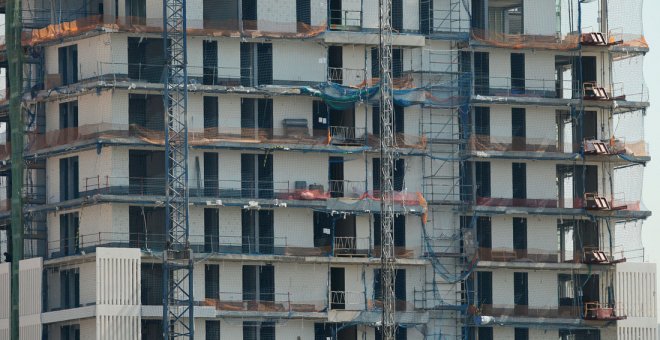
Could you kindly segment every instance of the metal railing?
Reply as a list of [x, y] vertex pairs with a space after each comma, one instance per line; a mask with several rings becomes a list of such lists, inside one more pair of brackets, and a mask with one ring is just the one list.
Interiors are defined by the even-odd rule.
[[362, 25], [362, 12], [359, 10], [337, 10], [330, 9], [328, 12], [328, 25], [331, 30], [357, 30], [361, 29]]
[[328, 191], [331, 197], [351, 197], [353, 198], [358, 197], [367, 191], [366, 181], [335, 180], [329, 180]]
[[366, 301], [366, 292], [334, 291], [330, 291], [329, 293], [330, 309], [351, 310], [364, 310], [367, 308]]
[[200, 304], [206, 306], [213, 306], [217, 310], [228, 311], [233, 312], [237, 311], [280, 312], [317, 312], [323, 310], [325, 307], [324, 301], [307, 299], [303, 297], [305, 293], [297, 292], [288, 292], [284, 293], [270, 292], [266, 293], [258, 292], [253, 293], [237, 292], [219, 292], [217, 298], [207, 298]]
[[[228, 254], [298, 256], [343, 256], [378, 257], [379, 247], [372, 247], [368, 237], [335, 237], [333, 245], [329, 241], [324, 245], [315, 246], [312, 242], [308, 244], [292, 244], [287, 236], [261, 237], [237, 235], [209, 235], [191, 234], [189, 237], [191, 248], [195, 253], [204, 254]], [[49, 241], [43, 240], [43, 246], [38, 255], [50, 258], [57, 258], [94, 253], [98, 247], [117, 248], [137, 248], [144, 252], [160, 252], [165, 249], [167, 242], [167, 235], [161, 232], [95, 232], [97, 233], [79, 234], [71, 237]], [[414, 250], [410, 248], [397, 247], [397, 253], [408, 258], [412, 257]]]
[[336, 67], [327, 67], [327, 80], [334, 83], [351, 86], [360, 84], [366, 82], [367, 84], [370, 80], [365, 69], [346, 68]]
[[330, 134], [332, 139], [332, 143], [337, 144], [364, 144], [366, 141], [366, 128], [357, 127], [337, 126], [330, 126]]
[[[120, 81], [135, 81], [151, 83], [163, 83], [162, 79], [164, 64], [136, 63], [118, 63], [98, 62], [96, 74], [91, 75], [85, 74], [79, 74], [80, 79], [98, 78], [98, 80], [109, 81], [116, 83]], [[228, 67], [211, 67], [189, 66], [189, 85], [254, 86], [254, 80], [252, 68]]]

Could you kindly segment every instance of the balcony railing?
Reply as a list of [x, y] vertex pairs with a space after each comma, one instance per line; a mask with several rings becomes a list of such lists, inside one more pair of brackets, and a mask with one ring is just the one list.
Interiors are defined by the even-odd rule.
[[336, 291], [330, 291], [330, 295], [329, 297], [331, 309], [350, 310], [364, 310], [367, 308], [366, 299], [366, 292]]
[[581, 318], [581, 308], [578, 306], [540, 307], [521, 305], [499, 305], [485, 304], [478, 307], [481, 315], [501, 317], [507, 316], [512, 317], [550, 318], [566, 318], [577, 319]]
[[361, 29], [362, 25], [362, 12], [359, 10], [354, 10], [332, 9], [328, 11], [329, 18], [328, 22], [330, 30], [345, 31], [356, 31]]
[[367, 191], [366, 181], [360, 181], [338, 180], [330, 180], [328, 186], [328, 192], [331, 197], [342, 197], [357, 198]]
[[[113, 63], [99, 62], [97, 68], [96, 74], [91, 75], [81, 74], [80, 79], [96, 78], [103, 81], [116, 83], [122, 81], [129, 81], [153, 83], [163, 83], [162, 79], [164, 64], [132, 63]], [[253, 79], [252, 68], [228, 67], [210, 67], [188, 66], [189, 80], [189, 85], [254, 86]]]
[[[218, 298], [206, 298], [201, 304], [205, 306], [213, 306], [217, 310], [231, 312], [280, 312], [284, 313], [299, 312], [320, 312], [325, 308], [325, 304], [322, 299], [316, 300], [306, 298], [304, 292], [272, 293], [267, 293], [269, 299], [264, 299], [264, 296], [257, 298], [256, 296], [252, 299], [243, 292], [219, 292]], [[256, 295], [263, 295], [258, 293]]]
[[357, 86], [361, 84], [367, 84], [369, 80], [367, 76], [367, 71], [363, 69], [345, 68], [335, 67], [328, 67], [327, 80], [341, 85], [353, 86]]
[[553, 208], [582, 209], [608, 211], [624, 210], [627, 211], [640, 211], [640, 201], [628, 201], [624, 199], [617, 199], [611, 200], [611, 198], [600, 197], [596, 206], [595, 200], [580, 198], [570, 198], [562, 199], [550, 198], [544, 199], [522, 198], [508, 198], [486, 197], [476, 197], [476, 205], [481, 206], [498, 207], [496, 206], [507, 207], [542, 208]]
[[553, 50], [571, 50], [578, 47], [579, 37], [577, 34], [571, 34], [560, 37], [553, 35], [538, 35], [512, 34], [502, 33], [491, 30], [472, 28], [471, 33], [472, 39], [486, 45], [499, 47], [510, 48], [548, 49]]
[[330, 126], [330, 131], [331, 141], [333, 144], [337, 144], [360, 145], [365, 144], [367, 138], [366, 133], [366, 129], [358, 127], [336, 126]]
[[[356, 255], [362, 257], [379, 257], [379, 247], [371, 247], [369, 238], [337, 237], [334, 245], [321, 246], [292, 244], [287, 237], [253, 237], [237, 235], [233, 236], [205, 235], [192, 234], [188, 237], [193, 253], [222, 254], [270, 255], [291, 256], [349, 256]], [[94, 253], [98, 247], [123, 248], [137, 248], [146, 252], [160, 252], [166, 247], [166, 235], [158, 232], [151, 233], [97, 232], [99, 233], [81, 234], [69, 238], [49, 241], [45, 244], [47, 257], [52, 258]], [[411, 258], [415, 252], [412, 248], [396, 247], [397, 255], [402, 258]]]

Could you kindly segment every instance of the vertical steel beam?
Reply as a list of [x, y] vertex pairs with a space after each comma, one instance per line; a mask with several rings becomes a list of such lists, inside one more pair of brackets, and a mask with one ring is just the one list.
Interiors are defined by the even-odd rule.
[[395, 314], [395, 259], [393, 234], [394, 204], [393, 198], [394, 190], [393, 180], [394, 174], [394, 163], [395, 143], [393, 127], [393, 117], [394, 113], [393, 100], [392, 61], [392, 0], [379, 0], [379, 51], [380, 73], [380, 158], [381, 174], [380, 178], [381, 220], [381, 281], [383, 305], [382, 324], [383, 340], [394, 340], [396, 331]]
[[192, 253], [189, 242], [189, 222], [188, 218], [189, 208], [188, 167], [187, 86], [188, 82], [187, 65], [186, 0], [163, 0], [163, 40], [166, 64], [163, 75], [164, 81], [163, 99], [166, 110], [165, 143], [167, 180], [166, 185], [166, 222], [167, 246], [163, 254], [163, 331], [164, 339], [186, 338], [194, 339], [193, 298], [193, 270]]
[[21, 0], [7, 0], [5, 20], [6, 42], [8, 61], [8, 72], [10, 96], [9, 101], [9, 112], [11, 140], [11, 179], [12, 187], [11, 210], [11, 249], [10, 253], [12, 258], [11, 267], [11, 340], [19, 340], [19, 262], [23, 259], [24, 237], [24, 230], [22, 209], [23, 201], [22, 195], [23, 191], [24, 167], [23, 157], [24, 145], [24, 125], [21, 105], [23, 89], [23, 52], [21, 42], [22, 23], [21, 6]]

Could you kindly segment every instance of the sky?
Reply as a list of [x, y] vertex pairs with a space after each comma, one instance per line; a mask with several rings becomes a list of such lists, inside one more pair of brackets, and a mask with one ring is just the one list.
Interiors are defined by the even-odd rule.
[[[657, 224], [660, 224], [660, 134], [658, 130], [660, 126], [660, 104], [653, 103], [660, 103], [660, 21], [657, 16], [660, 11], [660, 0], [646, 0], [644, 7], [644, 32], [651, 51], [645, 56], [645, 80], [649, 88], [651, 106], [647, 113], [645, 121], [645, 139], [649, 144], [652, 160], [647, 166], [644, 173], [643, 201], [647, 208], [653, 212], [652, 216], [644, 222], [643, 239], [648, 262], [660, 263], [660, 228]], [[656, 292], [656, 297], [660, 298], [660, 280], [656, 280], [658, 284]], [[660, 300], [658, 306], [660, 313]]]

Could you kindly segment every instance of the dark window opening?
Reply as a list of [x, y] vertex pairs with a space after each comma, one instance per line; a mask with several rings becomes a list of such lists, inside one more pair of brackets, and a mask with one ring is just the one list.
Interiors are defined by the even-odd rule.
[[146, 25], [146, 0], [127, 0], [125, 6], [125, 11], [127, 20], [130, 24], [139, 25]]
[[[394, 79], [402, 77], [403, 73], [403, 49], [399, 48], [392, 48], [392, 76]], [[371, 74], [372, 78], [376, 79], [380, 78], [380, 69], [379, 52], [379, 48], [371, 48]]]
[[78, 82], [78, 70], [79, 66], [78, 61], [78, 50], [77, 45], [69, 45], [71, 46], [62, 47], [58, 48], [59, 64], [59, 70], [61, 85], [66, 85], [73, 84]]
[[272, 136], [273, 122], [273, 100], [271, 99], [241, 98], [241, 124], [242, 134], [246, 137], [250, 137], [259, 138], [263, 137], [267, 138]]
[[334, 248], [333, 250], [335, 255], [340, 254], [356, 254], [357, 250], [356, 227], [356, 219], [355, 215], [348, 215], [344, 217], [334, 219]]
[[477, 217], [476, 224], [476, 233], [477, 243], [479, 248], [484, 250], [480, 253], [485, 256], [484, 260], [490, 260], [490, 250], [492, 247], [492, 223], [490, 217]]
[[311, 0], [296, 0], [296, 17], [298, 32], [307, 32], [305, 25], [311, 25]]
[[63, 340], [79, 340], [81, 339], [80, 332], [80, 326], [78, 325], [64, 325], [60, 327], [60, 339]]
[[[395, 333], [395, 340], [407, 340], [408, 338], [408, 332], [407, 328], [401, 327], [397, 327]], [[381, 340], [383, 339], [382, 328], [376, 327], [375, 330], [375, 340]], [[349, 338], [352, 339], [357, 339], [355, 338]]]
[[526, 163], [512, 163], [512, 183], [513, 199], [527, 199], [526, 173]]
[[[143, 263], [141, 266], [141, 305], [162, 305], [163, 279], [163, 268], [161, 264], [155, 263]], [[162, 328], [160, 328], [161, 322], [158, 320], [158, 332], [153, 334], [162, 334]], [[144, 339], [150, 339], [153, 337], [148, 337]]]
[[490, 162], [474, 162], [475, 169], [476, 187], [476, 193], [477, 197], [491, 197], [491, 169]]
[[128, 75], [131, 80], [139, 80], [154, 83], [159, 83], [163, 81], [164, 70], [166, 65], [164, 46], [162, 39], [154, 38], [138, 38], [128, 37]]
[[247, 321], [243, 321], [243, 340], [275, 340], [275, 322], [265, 322]]
[[328, 47], [328, 80], [339, 84], [343, 84], [343, 47], [340, 45], [333, 45]]
[[60, 215], [60, 255], [67, 256], [78, 254], [80, 250], [79, 236], [79, 213], [69, 213]]
[[207, 264], [205, 267], [205, 298], [209, 299], [213, 299], [220, 300], [219, 277], [219, 265], [211, 265]]
[[492, 273], [493, 272], [477, 272], [477, 306], [488, 305], [492, 305], [493, 303]]
[[60, 273], [61, 307], [64, 309], [76, 308], [80, 306], [80, 274], [79, 269], [75, 268], [76, 269], [61, 270]]
[[601, 340], [600, 330], [579, 330], [572, 329], [568, 330], [559, 330], [559, 340]]
[[526, 151], [526, 109], [522, 108], [512, 108], [512, 146], [513, 150], [518, 151]]
[[346, 304], [345, 297], [345, 268], [331, 268], [331, 278], [330, 282], [331, 298], [331, 309], [345, 309]]
[[403, 0], [392, 0], [391, 5], [392, 6], [391, 11], [391, 22], [393, 31], [402, 32], [403, 30]]
[[218, 320], [206, 320], [205, 323], [205, 339], [208, 340], [219, 340], [220, 338], [220, 321]]
[[129, 150], [129, 186], [128, 191], [130, 194], [149, 195], [165, 195], [165, 153], [161, 151], [133, 150]]
[[[163, 336], [162, 321], [160, 320], [149, 320], [141, 319], [141, 331], [142, 339], [157, 340], [163, 340]], [[159, 289], [162, 291], [162, 288]]]
[[313, 132], [315, 137], [323, 136], [327, 136], [328, 126], [328, 106], [322, 101], [313, 101]]
[[[406, 311], [406, 269], [396, 269], [395, 272], [394, 282], [395, 292], [395, 299], [396, 301], [395, 306], [396, 310], [401, 311]], [[382, 275], [381, 269], [374, 269], [374, 299], [378, 301], [382, 301], [383, 296], [382, 287]]]
[[219, 195], [219, 162], [218, 160], [219, 156], [217, 152], [206, 152], [203, 154], [204, 166], [203, 164], [204, 186], [204, 192], [205, 196], [214, 197]]
[[490, 0], [488, 3], [488, 31], [493, 32], [516, 35], [519, 34], [523, 34], [523, 23], [524, 19], [523, 12], [523, 1], [521, 0], [516, 1], [506, 0]]
[[242, 269], [243, 294], [243, 301], [256, 301], [275, 302], [274, 276], [274, 267], [270, 265], [262, 266], [248, 265], [244, 265]]
[[528, 297], [528, 273], [524, 272], [514, 272], [514, 306], [516, 315], [527, 315]]
[[514, 333], [514, 340], [529, 340], [529, 329], [527, 328], [515, 328]]
[[486, 26], [486, 0], [471, 0], [471, 9], [472, 13], [471, 18], [471, 28], [476, 29], [485, 30]]
[[355, 128], [355, 107], [350, 107], [343, 110], [329, 109], [329, 119], [330, 131], [332, 138], [332, 143], [342, 145], [344, 144], [349, 145], [362, 144], [366, 138], [364, 128]]
[[489, 327], [480, 327], [477, 332], [478, 336], [477, 340], [493, 340], [494, 338], [493, 332], [493, 328]]
[[346, 189], [344, 181], [344, 157], [329, 157], [329, 188], [328, 190], [332, 198], [333, 197], [344, 197], [345, 191]]
[[59, 106], [59, 128], [62, 129], [70, 128], [74, 128], [78, 127], [78, 101], [70, 101], [72, 102], [60, 103]]
[[79, 159], [76, 155], [75, 157], [63, 158], [59, 160], [60, 192], [60, 201], [64, 201], [79, 198]]
[[239, 30], [239, 1], [233, 0], [203, 0], [203, 20], [205, 29], [212, 29]]
[[164, 131], [165, 124], [163, 96], [158, 95], [129, 94], [129, 125], [132, 127], [140, 127], [155, 131]]
[[490, 107], [474, 107], [475, 134], [479, 137], [484, 136], [490, 136]]
[[271, 154], [266, 155], [242, 154], [241, 157], [241, 196], [244, 198], [274, 198], [273, 168], [273, 155]]
[[258, 20], [257, 14], [258, 12], [258, 0], [242, 0], [242, 10], [243, 30], [256, 30], [258, 26], [257, 20]]
[[512, 53], [510, 57], [511, 71], [511, 90], [512, 94], [525, 94], [525, 53]]
[[246, 86], [271, 85], [273, 84], [273, 49], [271, 43], [253, 43], [241, 42], [240, 47], [241, 81], [241, 85]]
[[242, 252], [248, 254], [274, 254], [274, 218], [272, 210], [242, 210]]
[[[393, 231], [394, 243], [395, 247], [399, 247], [404, 248], [406, 244], [406, 237], [405, 232], [406, 220], [405, 215], [398, 214], [400, 215], [395, 215], [393, 223]], [[381, 245], [382, 232], [381, 225], [381, 220], [380, 213], [374, 213], [373, 218], [373, 226], [374, 234], [373, 232], [374, 246], [379, 248]]]
[[[397, 159], [394, 164], [393, 185], [395, 191], [403, 191], [404, 186], [405, 174], [405, 159]], [[380, 191], [380, 181], [381, 177], [380, 166], [380, 158], [373, 158], [372, 163], [372, 177], [373, 181], [372, 184], [374, 192]]]
[[489, 74], [489, 52], [474, 52], [474, 93], [477, 95], [489, 95], [490, 91]]
[[313, 219], [314, 219], [314, 247], [318, 247], [325, 248], [329, 250], [331, 246], [332, 236], [332, 218], [329, 213], [315, 211]]
[[161, 207], [149, 207], [131, 206], [129, 209], [129, 247], [134, 248], [138, 248], [146, 250], [164, 250], [166, 238], [165, 231], [165, 208]]
[[206, 253], [215, 252], [219, 252], [219, 209], [215, 208], [204, 208], [204, 249]]
[[214, 85], [218, 83], [218, 41], [209, 41], [205, 40], [203, 43], [203, 81], [202, 79], [204, 85]]
[[527, 258], [527, 242], [528, 244], [527, 235], [527, 218], [513, 218], [513, 247], [517, 258]]
[[433, 12], [434, 14], [433, 5], [434, 0], [421, 0], [419, 3], [419, 21], [420, 33], [426, 35], [433, 33], [434, 29], [434, 21]]

